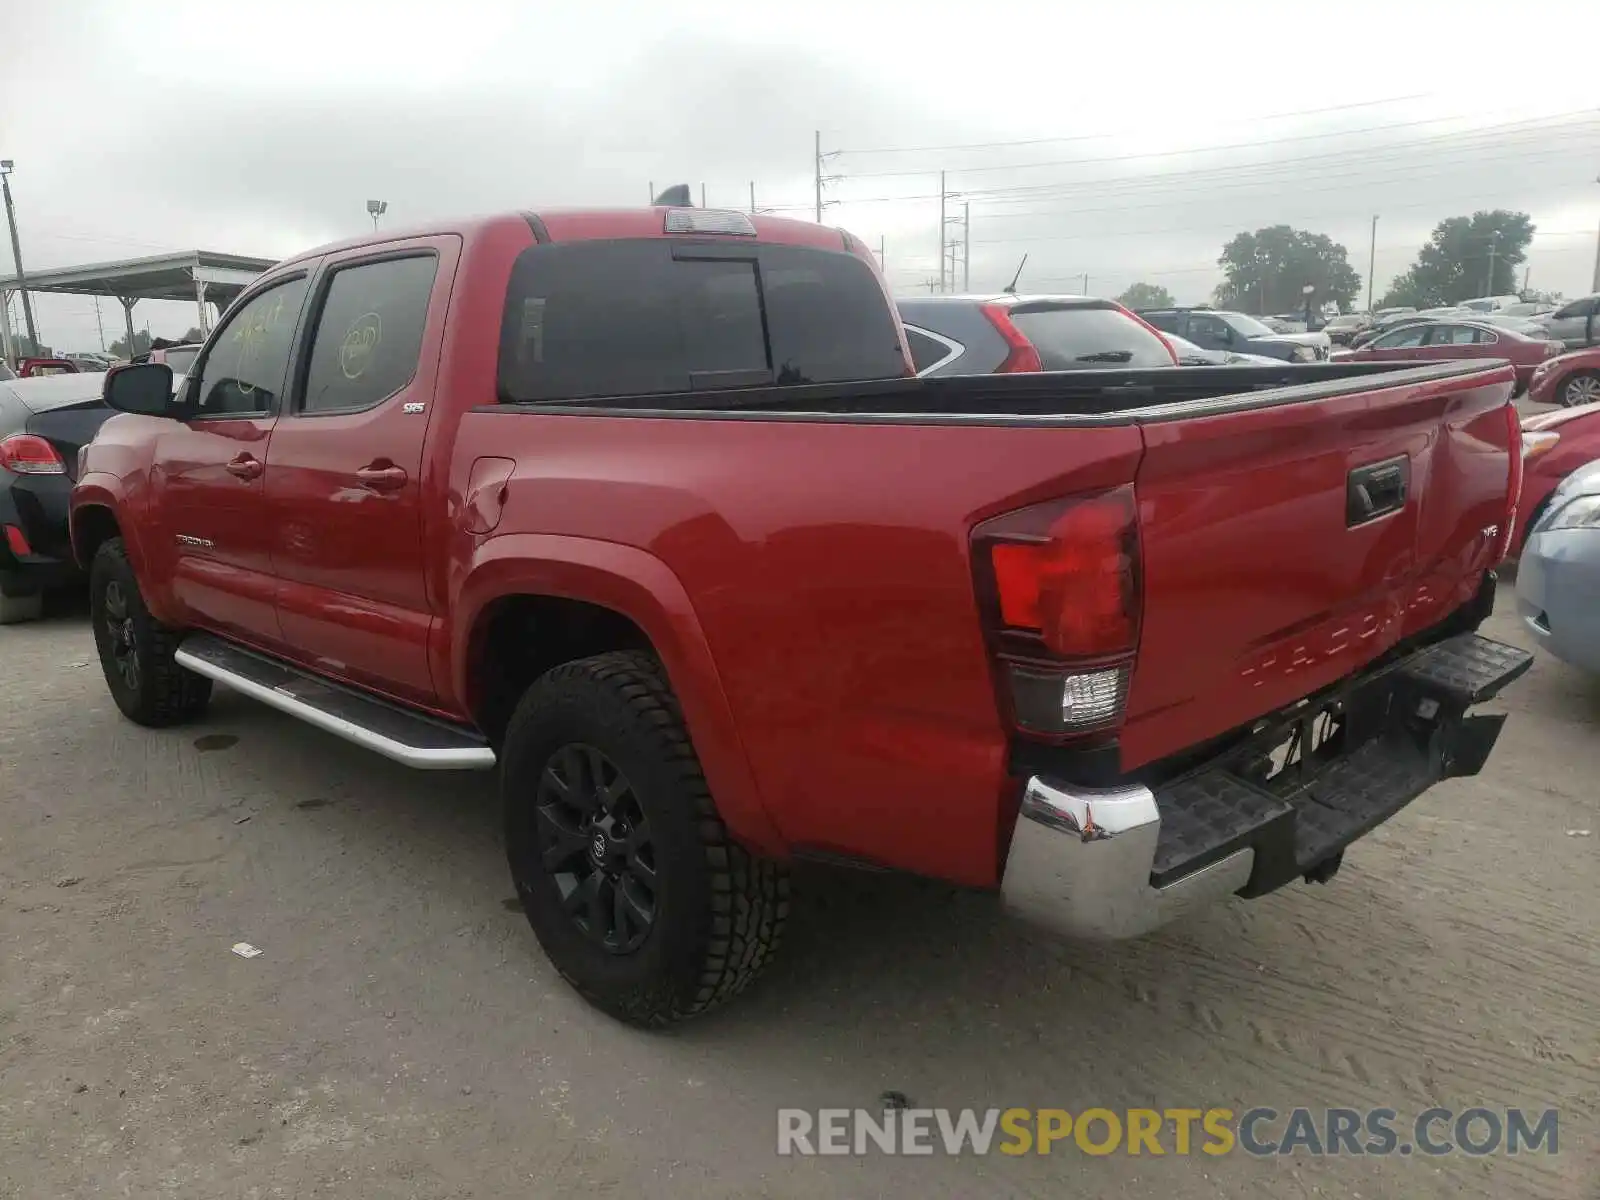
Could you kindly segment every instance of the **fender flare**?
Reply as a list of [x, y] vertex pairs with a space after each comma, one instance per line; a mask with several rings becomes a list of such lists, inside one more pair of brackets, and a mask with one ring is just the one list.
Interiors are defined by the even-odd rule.
[[647, 551], [618, 543], [550, 534], [506, 534], [490, 538], [476, 548], [460, 581], [453, 581], [449, 656], [452, 693], [469, 712], [476, 702], [470, 677], [475, 637], [486, 609], [497, 600], [516, 595], [553, 596], [605, 607], [633, 621], [647, 636], [666, 669], [720, 815], [739, 841], [770, 856], [786, 857], [788, 848], [765, 807], [707, 639], [684, 586], [666, 564]]

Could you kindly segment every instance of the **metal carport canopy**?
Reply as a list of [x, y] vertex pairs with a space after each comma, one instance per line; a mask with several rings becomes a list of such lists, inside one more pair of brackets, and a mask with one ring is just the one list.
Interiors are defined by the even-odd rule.
[[28, 292], [38, 292], [105, 296], [117, 299], [124, 307], [130, 348], [133, 343], [132, 307], [141, 299], [190, 300], [197, 302], [200, 328], [208, 331], [211, 323], [205, 305], [209, 299], [222, 311], [249, 284], [277, 260], [197, 250], [26, 273], [22, 280], [15, 276], [0, 277], [0, 296], [19, 289], [24, 280]]

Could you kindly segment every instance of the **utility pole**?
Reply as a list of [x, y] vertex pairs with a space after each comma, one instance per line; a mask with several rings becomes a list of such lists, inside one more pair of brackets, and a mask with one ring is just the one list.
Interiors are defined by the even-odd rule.
[[828, 176], [823, 173], [825, 163], [838, 155], [840, 151], [832, 151], [825, 153], [821, 150], [820, 131], [816, 131], [814, 143], [815, 199], [815, 220], [820, 225], [822, 221], [822, 215], [825, 204], [823, 197], [823, 189], [826, 184], [837, 180], [841, 176]]
[[704, 182], [702, 182], [700, 192], [700, 207], [703, 209], [707, 207], [706, 200], [706, 186]]
[[649, 203], [652, 207], [655, 205], [657, 193], [653, 181], [649, 181]]
[[3, 189], [3, 195], [17, 277], [17, 287], [20, 292], [28, 337], [31, 344], [30, 353], [38, 353], [40, 348], [31, 302], [27, 289], [26, 278], [20, 251], [20, 242], [9, 178], [13, 168], [13, 160], [0, 160], [0, 185]]
[[970, 201], [963, 201], [963, 292], [970, 294]]
[[1500, 231], [1496, 230], [1491, 233], [1488, 258], [1488, 275], [1484, 295], [1489, 296], [1494, 294], [1494, 267], [1498, 242], [1501, 236]]
[[99, 347], [102, 353], [106, 352], [106, 347], [103, 326], [103, 320], [99, 302], [99, 296], [93, 297], [97, 323], [97, 327], [99, 338]]
[[886, 239], [884, 235], [880, 235], [880, 242], [878, 250], [878, 254], [880, 271], [886, 277], [887, 273], [886, 264]]
[[753, 216], [757, 210], [756, 204], [755, 189], [755, 184], [752, 180], [749, 185], [749, 193], [750, 197], [749, 204], [749, 211]]
[[1367, 310], [1369, 314], [1373, 311], [1373, 305], [1375, 274], [1375, 252], [1376, 230], [1379, 217], [1376, 213], [1371, 219], [1371, 232], [1369, 249], [1368, 296]]
[[1089, 275], [1087, 271], [1082, 273], [1082, 289], [1080, 294], [1086, 296], [1089, 294], [1088, 285], [1089, 279]]
[[946, 250], [945, 246], [946, 234], [946, 173], [941, 169], [939, 188], [939, 233], [938, 231], [940, 272], [939, 279], [939, 291], [943, 294], [946, 290]]

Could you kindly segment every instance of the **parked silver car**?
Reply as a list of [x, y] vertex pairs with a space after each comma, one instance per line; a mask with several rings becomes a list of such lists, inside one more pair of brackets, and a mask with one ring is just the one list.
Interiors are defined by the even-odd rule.
[[1600, 340], [1600, 292], [1568, 303], [1550, 313], [1534, 318], [1544, 329], [1548, 337], [1561, 341], [1571, 348], [1579, 348], [1595, 344]]
[[1529, 533], [1518, 567], [1517, 590], [1519, 614], [1542, 648], [1559, 658], [1588, 671], [1600, 674], [1600, 573], [1600, 461], [1575, 471], [1551, 494], [1544, 514]]

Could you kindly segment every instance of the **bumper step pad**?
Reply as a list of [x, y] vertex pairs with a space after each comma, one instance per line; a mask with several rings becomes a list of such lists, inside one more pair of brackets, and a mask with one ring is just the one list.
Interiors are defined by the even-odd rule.
[[1401, 668], [1400, 675], [1425, 691], [1446, 697], [1463, 706], [1480, 703], [1489, 699], [1528, 670], [1534, 660], [1531, 652], [1474, 634], [1464, 634], [1449, 639], [1416, 655]]
[[1160, 887], [1203, 867], [1251, 841], [1265, 827], [1277, 821], [1292, 821], [1293, 809], [1288, 802], [1227, 773], [1211, 771], [1181, 781], [1156, 793], [1156, 802], [1161, 814], [1161, 828], [1151, 875], [1152, 885]]
[[[1342, 756], [1328, 760], [1302, 781], [1258, 786], [1221, 765], [1160, 788], [1154, 796], [1162, 821], [1150, 881], [1162, 888], [1246, 846], [1255, 850], [1255, 870], [1242, 896], [1260, 895], [1318, 867], [1445, 778], [1476, 773], [1491, 750], [1504, 717], [1463, 715], [1468, 707], [1491, 698], [1531, 667], [1531, 653], [1475, 634], [1463, 634], [1420, 652], [1369, 686], [1364, 701], [1381, 721], [1381, 730]], [[1431, 701], [1426, 716], [1414, 706], [1421, 700]], [[1387, 694], [1400, 706], [1397, 714], [1383, 698]]]

